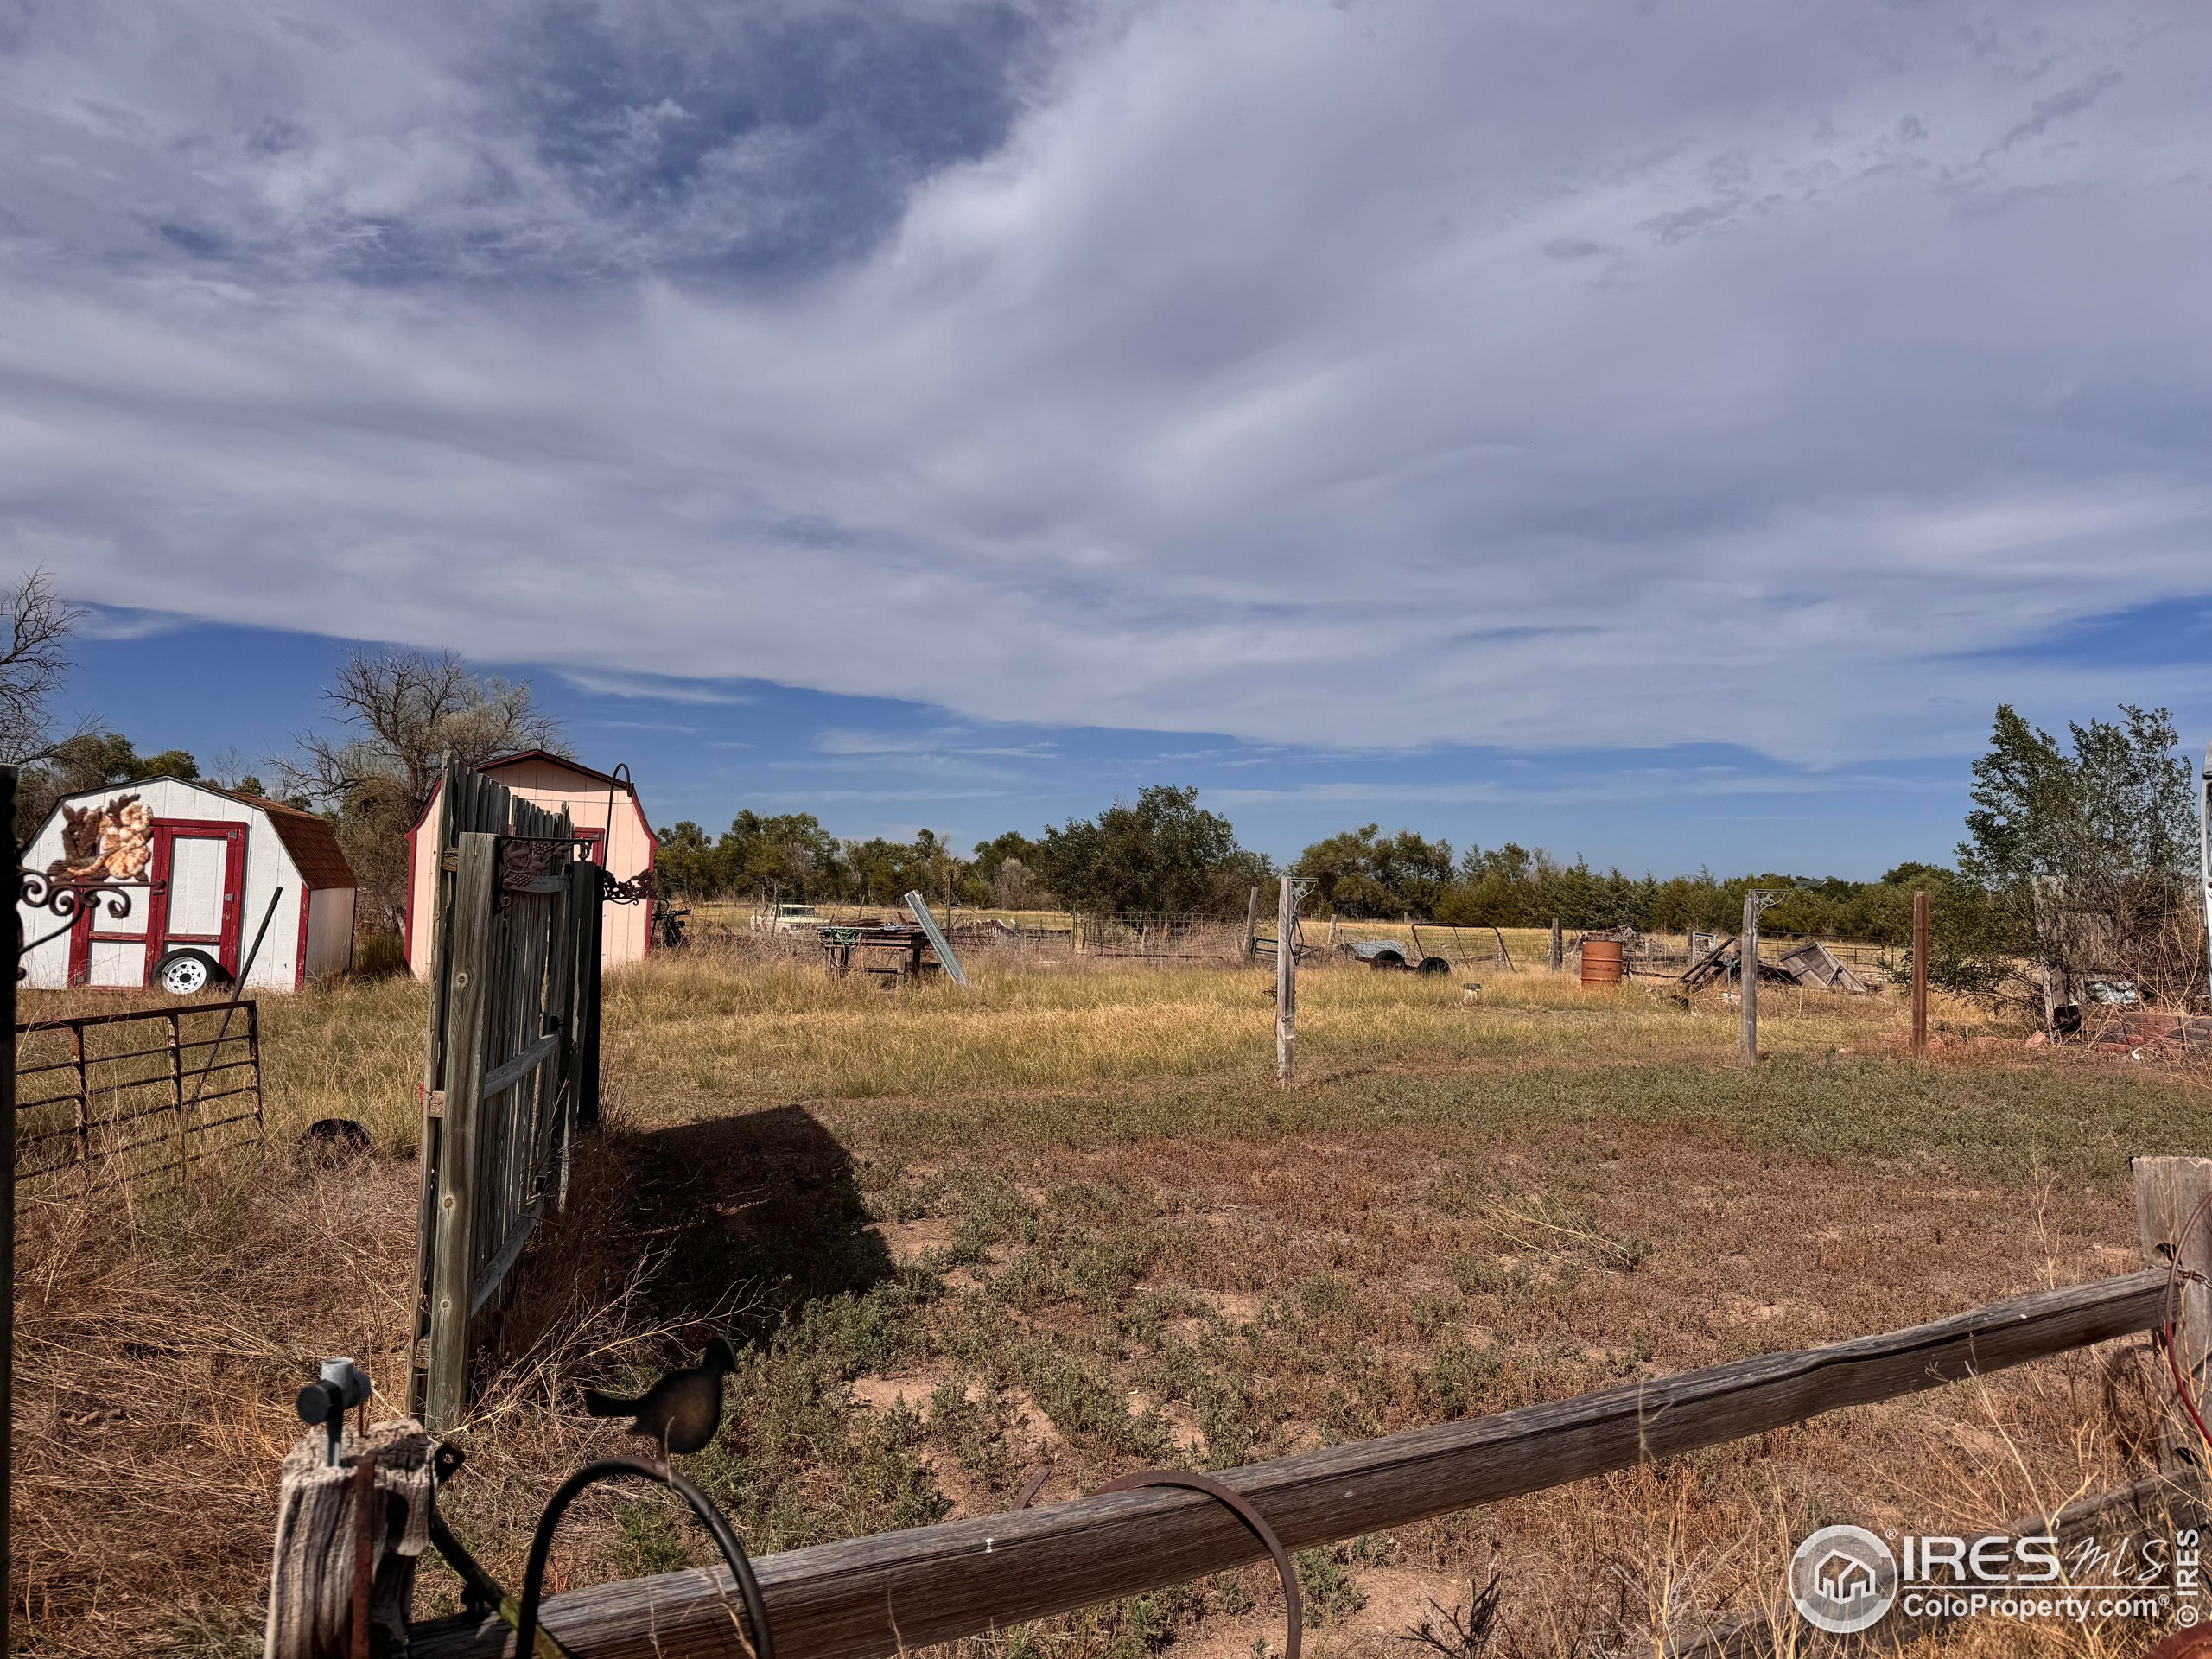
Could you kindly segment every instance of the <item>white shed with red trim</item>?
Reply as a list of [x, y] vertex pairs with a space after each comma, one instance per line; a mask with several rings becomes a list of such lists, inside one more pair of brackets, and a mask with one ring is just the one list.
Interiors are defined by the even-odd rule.
[[247, 990], [292, 991], [313, 977], [346, 971], [351, 965], [357, 884], [328, 823], [314, 813], [193, 780], [162, 778], [65, 797], [24, 849], [23, 866], [61, 880], [120, 884], [130, 897], [129, 914], [119, 918], [103, 902], [54, 938], [59, 918], [26, 906], [20, 912], [25, 942], [40, 941], [23, 957], [27, 985], [42, 989], [79, 985], [137, 989], [157, 982], [185, 995], [236, 979], [266, 914], [270, 923], [246, 981]]
[[[623, 776], [604, 772], [543, 750], [531, 750], [487, 760], [476, 769], [520, 798], [556, 814], [566, 810], [576, 834], [590, 842], [594, 861], [623, 882], [653, 868], [658, 842], [632, 784]], [[442, 779], [408, 836], [410, 899], [404, 922], [410, 969], [419, 978], [430, 972], [431, 917], [435, 892], [431, 841], [435, 836]], [[644, 959], [651, 945], [651, 905], [641, 903], [606, 906], [602, 916], [602, 965], [610, 969]]]

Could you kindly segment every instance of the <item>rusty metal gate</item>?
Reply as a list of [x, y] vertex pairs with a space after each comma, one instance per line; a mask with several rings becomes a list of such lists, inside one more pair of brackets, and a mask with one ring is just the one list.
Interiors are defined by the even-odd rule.
[[88, 1193], [155, 1177], [184, 1178], [201, 1160], [260, 1145], [264, 1122], [257, 1005], [248, 1000], [29, 1021], [16, 1024], [16, 1181], [60, 1183]]
[[471, 1361], [512, 1291], [516, 1268], [545, 1210], [563, 1202], [573, 1130], [598, 1119], [601, 902], [625, 897], [593, 862], [566, 816], [549, 813], [474, 772], [448, 763], [440, 796], [425, 1069], [416, 1331], [410, 1407], [434, 1433], [451, 1429], [465, 1413]]

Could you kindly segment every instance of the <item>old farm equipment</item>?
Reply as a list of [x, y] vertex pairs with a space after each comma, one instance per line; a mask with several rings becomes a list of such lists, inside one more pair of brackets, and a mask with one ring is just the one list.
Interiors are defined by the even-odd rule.
[[889, 986], [903, 983], [940, 971], [964, 988], [969, 983], [965, 970], [927, 905], [918, 893], [908, 893], [904, 899], [913, 919], [911, 923], [860, 922], [852, 924], [821, 924], [816, 929], [827, 964], [833, 975], [850, 973], [857, 953], [874, 953], [860, 960], [862, 971], [880, 976]]
[[1428, 976], [1450, 973], [1452, 964], [1445, 957], [1422, 954], [1418, 946], [1410, 946], [1399, 940], [1387, 938], [1350, 942], [1339, 944], [1339, 953], [1379, 971], [1410, 971]]

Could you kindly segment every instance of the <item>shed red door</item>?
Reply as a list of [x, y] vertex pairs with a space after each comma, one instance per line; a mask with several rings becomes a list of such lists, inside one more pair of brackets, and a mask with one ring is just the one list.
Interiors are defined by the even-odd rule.
[[197, 948], [215, 959], [227, 976], [239, 971], [246, 825], [213, 821], [156, 820], [150, 873], [162, 887], [152, 897], [146, 938], [145, 976], [150, 982], [156, 964], [172, 950]]
[[217, 821], [155, 820], [147, 876], [154, 888], [132, 892], [130, 915], [114, 918], [102, 904], [79, 914], [71, 936], [70, 983], [134, 988], [149, 983], [155, 966], [170, 950], [187, 947], [202, 950], [232, 976], [238, 970], [246, 825]]

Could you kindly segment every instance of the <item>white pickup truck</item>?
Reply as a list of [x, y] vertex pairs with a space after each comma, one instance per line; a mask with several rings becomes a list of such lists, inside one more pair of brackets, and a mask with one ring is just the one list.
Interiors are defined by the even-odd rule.
[[785, 903], [772, 906], [753, 915], [750, 925], [753, 931], [776, 933], [794, 933], [809, 931], [823, 924], [813, 905]]

